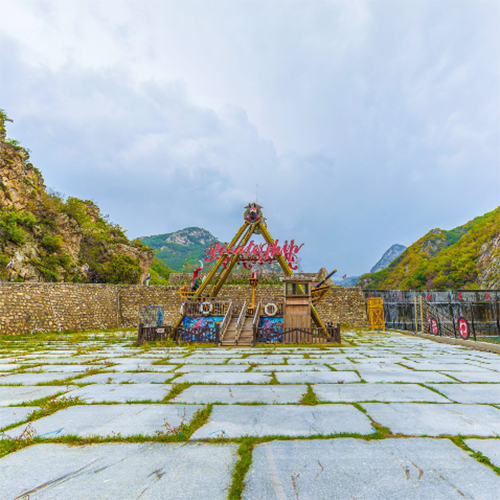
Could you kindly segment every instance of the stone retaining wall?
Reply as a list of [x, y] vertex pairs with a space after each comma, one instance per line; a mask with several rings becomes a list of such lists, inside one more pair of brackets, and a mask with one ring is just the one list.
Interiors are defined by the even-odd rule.
[[[180, 288], [176, 286], [152, 286], [128, 285], [50, 283], [2, 283], [0, 287], [0, 335], [13, 335], [31, 332], [39, 328], [48, 331], [85, 330], [97, 328], [114, 328], [137, 325], [139, 321], [140, 305], [160, 305], [165, 307], [165, 323], [170, 324], [177, 318], [183, 300], [177, 292]], [[318, 307], [319, 314], [325, 322], [348, 324], [353, 327], [368, 327], [364, 300], [361, 288], [338, 288], [334, 287]], [[251, 302], [251, 288], [247, 285], [225, 285], [218, 296], [222, 299]], [[262, 285], [257, 288], [256, 296], [258, 302], [283, 301], [283, 285]]]

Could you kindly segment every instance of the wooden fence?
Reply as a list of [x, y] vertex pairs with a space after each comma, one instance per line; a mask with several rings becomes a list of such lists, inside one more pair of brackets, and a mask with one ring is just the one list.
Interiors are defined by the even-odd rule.
[[313, 328], [290, 328], [286, 329], [258, 327], [254, 326], [253, 333], [253, 344], [260, 343], [306, 344], [313, 343], [341, 343], [340, 323], [335, 326], [328, 326], [325, 328], [311, 327]]
[[141, 322], [139, 325], [137, 343], [142, 344], [148, 342], [153, 342], [171, 340], [177, 343], [182, 342], [211, 343], [220, 345], [220, 329], [218, 325], [212, 328], [207, 326], [199, 328], [187, 327], [179, 327], [175, 328], [170, 326], [144, 326]]

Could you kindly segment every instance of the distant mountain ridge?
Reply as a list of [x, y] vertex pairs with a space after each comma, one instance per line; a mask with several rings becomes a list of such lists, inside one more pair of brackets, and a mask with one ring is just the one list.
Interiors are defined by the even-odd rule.
[[410, 246], [384, 270], [363, 275], [357, 284], [367, 289], [394, 289], [409, 290], [434, 289], [438, 290], [451, 289], [500, 289], [500, 206], [496, 209], [451, 230], [433, 229]]
[[219, 240], [205, 229], [197, 227], [189, 227], [184, 229], [170, 233], [141, 237], [142, 243], [156, 250], [156, 257], [162, 261], [175, 271], [183, 271], [192, 270], [194, 266], [198, 265], [199, 260], [205, 259], [205, 251], [206, 247]]
[[378, 262], [374, 265], [370, 271], [370, 273], [374, 273], [386, 268], [398, 257], [403, 253], [406, 248], [404, 245], [394, 244], [386, 251]]

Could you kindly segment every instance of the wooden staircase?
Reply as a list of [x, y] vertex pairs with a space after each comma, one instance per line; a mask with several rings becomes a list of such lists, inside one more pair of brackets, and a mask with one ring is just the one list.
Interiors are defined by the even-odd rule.
[[222, 347], [234, 347], [236, 343], [236, 326], [238, 319], [238, 315], [233, 315], [228, 326], [221, 344]]
[[235, 347], [236, 345], [239, 347], [251, 347], [253, 339], [253, 331], [252, 326], [253, 318], [249, 317], [245, 318], [241, 332], [237, 344], [236, 343], [236, 326], [238, 319], [238, 315], [233, 315], [228, 326], [221, 344], [222, 347]]
[[251, 347], [253, 339], [253, 317], [246, 317], [239, 337], [238, 342], [238, 347]]

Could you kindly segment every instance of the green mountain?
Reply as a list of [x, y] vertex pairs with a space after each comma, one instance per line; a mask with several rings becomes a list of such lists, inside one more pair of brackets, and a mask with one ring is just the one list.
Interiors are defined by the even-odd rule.
[[190, 227], [175, 232], [158, 235], [144, 237], [140, 238], [143, 244], [156, 250], [155, 256], [173, 270], [178, 271], [192, 271], [198, 264], [200, 260], [204, 260], [206, 247], [218, 240], [209, 232], [204, 229], [196, 227]]
[[409, 290], [434, 289], [438, 290], [451, 289], [500, 289], [500, 206], [494, 210], [470, 221], [463, 225], [451, 230], [434, 229], [409, 247], [385, 269], [362, 276], [357, 284], [365, 289], [394, 289]]
[[89, 200], [81, 200], [74, 197], [66, 197], [47, 190], [41, 172], [29, 162], [29, 152], [15, 140], [6, 138], [5, 122], [12, 121], [0, 109], [0, 279], [14, 281], [64, 281], [78, 282], [141, 283], [147, 274], [153, 260], [153, 252], [138, 240], [130, 241], [121, 227], [109, 221], [96, 204]]

